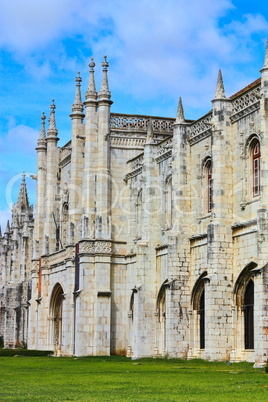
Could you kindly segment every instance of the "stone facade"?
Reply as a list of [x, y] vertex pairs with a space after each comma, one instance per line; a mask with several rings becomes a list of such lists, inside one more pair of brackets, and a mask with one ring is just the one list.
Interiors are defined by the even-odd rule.
[[18, 202], [14, 207], [12, 223], [1, 239], [1, 334], [7, 347], [27, 341], [29, 348], [54, 350], [56, 355], [71, 356], [125, 354], [134, 358], [149, 356], [165, 356], [183, 358], [202, 358], [210, 360], [251, 361], [258, 365], [266, 363], [268, 350], [268, 267], [268, 47], [260, 78], [230, 98], [226, 98], [221, 71], [218, 77], [212, 110], [198, 120], [185, 120], [181, 98], [176, 119], [110, 113], [111, 99], [107, 78], [108, 63], [104, 58], [101, 90], [96, 92], [93, 59], [90, 64], [90, 76], [84, 104], [80, 92], [81, 78], [77, 76], [75, 98], [70, 116], [72, 120], [71, 141], [59, 148], [53, 101], [47, 133], [44, 114], [37, 146], [37, 192], [34, 221], [28, 201], [24, 178]]

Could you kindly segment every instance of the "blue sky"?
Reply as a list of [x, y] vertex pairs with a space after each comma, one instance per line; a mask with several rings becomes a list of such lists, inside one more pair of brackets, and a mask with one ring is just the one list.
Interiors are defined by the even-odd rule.
[[27, 177], [36, 172], [36, 154], [35, 150], [42, 110], [48, 117], [51, 98], [55, 99], [57, 124], [61, 146], [70, 139], [70, 114], [74, 96], [76, 74], [79, 70], [83, 79], [82, 90], [84, 96], [88, 79], [88, 63], [93, 56], [96, 63], [96, 83], [99, 90], [101, 78], [101, 64], [104, 54], [108, 55], [110, 88], [113, 102], [112, 112], [155, 115], [175, 117], [178, 99], [182, 96], [186, 118], [194, 119], [199, 117], [210, 109], [215, 90], [218, 68], [222, 69], [227, 97], [261, 76], [259, 71], [263, 64], [265, 44], [268, 33], [268, 3], [262, 0], [249, 1], [223, 0], [93, 0], [1, 0], [0, 27], [0, 222], [3, 230], [10, 215], [10, 205], [15, 202], [22, 172], [26, 171], [30, 200], [34, 203], [35, 182]]

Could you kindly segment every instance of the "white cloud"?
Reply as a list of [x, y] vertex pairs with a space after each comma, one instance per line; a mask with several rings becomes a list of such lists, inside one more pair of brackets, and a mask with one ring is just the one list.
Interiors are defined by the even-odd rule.
[[38, 132], [30, 127], [21, 124], [19, 125], [15, 125], [15, 121], [13, 117], [10, 116], [8, 126], [9, 124], [9, 130], [5, 136], [0, 138], [0, 152], [4, 153], [11, 149], [13, 154], [18, 153], [33, 153], [37, 143]]
[[[252, 44], [252, 34], [267, 31], [267, 22], [263, 16], [246, 14], [241, 19], [222, 26], [219, 23], [220, 19], [233, 9], [235, 1], [227, 0], [153, 0], [116, 0], [110, 1], [74, 0], [2, 0], [0, 20], [0, 45], [12, 50], [16, 56], [32, 75], [41, 79], [50, 75], [56, 69], [58, 74], [62, 70], [72, 70], [76, 68], [79, 49], [69, 54], [63, 40], [74, 39], [74, 48], [78, 34], [77, 46], [82, 48], [88, 46], [98, 61], [107, 53], [113, 67], [110, 74], [117, 89], [143, 99], [151, 99], [158, 95], [171, 97], [186, 96], [197, 106], [213, 93], [218, 68], [250, 59], [250, 52], [246, 51]], [[80, 56], [82, 62], [84, 55], [82, 50]]]

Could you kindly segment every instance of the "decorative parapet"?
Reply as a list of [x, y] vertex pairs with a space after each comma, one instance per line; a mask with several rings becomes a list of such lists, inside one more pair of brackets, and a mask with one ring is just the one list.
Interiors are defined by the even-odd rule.
[[173, 130], [173, 126], [175, 119], [171, 118], [153, 117], [141, 115], [137, 115], [117, 114], [111, 113], [110, 122], [110, 126], [111, 130], [119, 131], [140, 132], [147, 133], [148, 128], [151, 121], [152, 128], [154, 133], [172, 134]]
[[201, 118], [197, 120], [191, 125], [190, 126], [188, 132], [188, 138], [190, 145], [192, 145], [207, 137], [211, 135], [212, 131], [211, 127], [212, 113], [213, 112], [209, 112], [208, 114]]
[[60, 167], [64, 167], [65, 166], [69, 163], [70, 163], [71, 159], [71, 154], [72, 150], [71, 145], [71, 141], [68, 142], [68, 143], [61, 148], [60, 155], [60, 164], [59, 162]]
[[172, 138], [171, 138], [164, 141], [159, 145], [158, 150], [158, 155], [156, 159], [157, 163], [159, 163], [164, 160], [167, 159], [172, 156]]
[[66, 248], [54, 253], [47, 256], [42, 257], [42, 266], [48, 267], [51, 266], [59, 265], [63, 264], [67, 261], [75, 258], [75, 247], [71, 246], [70, 246]]
[[261, 89], [261, 85], [259, 83], [259, 85], [238, 96], [232, 100], [232, 110], [230, 118], [230, 121], [233, 123], [242, 118], [255, 111], [259, 109], [260, 105], [260, 99], [261, 95], [260, 93]]
[[79, 243], [79, 253], [82, 254], [111, 254], [112, 252], [112, 242], [104, 240], [84, 240]]

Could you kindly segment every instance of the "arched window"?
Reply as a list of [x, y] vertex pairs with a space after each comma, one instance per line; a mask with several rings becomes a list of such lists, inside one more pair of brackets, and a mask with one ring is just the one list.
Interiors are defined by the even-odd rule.
[[211, 212], [212, 206], [212, 165], [211, 160], [209, 160], [206, 165], [207, 181], [207, 208], [208, 212]]
[[212, 162], [211, 157], [206, 157], [202, 164], [202, 176], [203, 178], [202, 183], [203, 199], [203, 213], [206, 214], [211, 212], [212, 206], [212, 192], [213, 188], [212, 173]]
[[172, 224], [172, 177], [168, 177], [165, 184], [165, 227], [167, 228], [171, 228]]
[[244, 307], [243, 305], [244, 313], [244, 331], [245, 349], [254, 349], [254, 284], [253, 280], [250, 280], [246, 288], [244, 298]]
[[260, 144], [258, 140], [255, 140], [252, 144], [251, 150], [252, 149], [251, 155], [252, 153], [252, 175], [253, 193], [253, 197], [260, 195], [260, 159], [261, 155], [260, 148]]
[[137, 197], [136, 210], [136, 214], [137, 232], [137, 237], [140, 238], [142, 237], [142, 190], [140, 190]]

